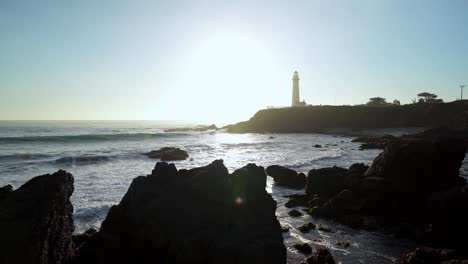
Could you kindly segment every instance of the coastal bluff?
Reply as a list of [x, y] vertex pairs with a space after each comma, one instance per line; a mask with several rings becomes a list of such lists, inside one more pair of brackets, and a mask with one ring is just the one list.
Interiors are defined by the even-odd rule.
[[412, 127], [437, 127], [444, 126], [456, 129], [468, 129], [468, 100], [445, 103], [420, 103], [397, 106], [313, 106], [280, 108], [266, 109], [258, 111], [250, 120], [226, 126], [224, 128], [227, 132], [234, 133], [323, 133], [342, 129], [349, 130]]

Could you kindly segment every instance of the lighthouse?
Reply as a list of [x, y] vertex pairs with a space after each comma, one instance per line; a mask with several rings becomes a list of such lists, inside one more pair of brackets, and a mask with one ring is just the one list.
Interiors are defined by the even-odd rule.
[[302, 102], [300, 102], [299, 87], [299, 79], [298, 72], [296, 69], [293, 74], [293, 83], [292, 102], [292, 107], [304, 106], [303, 105], [305, 104]]

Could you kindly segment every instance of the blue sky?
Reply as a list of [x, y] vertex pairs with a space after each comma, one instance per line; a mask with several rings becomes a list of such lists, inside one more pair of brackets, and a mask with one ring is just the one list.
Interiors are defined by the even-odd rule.
[[408, 103], [421, 91], [434, 92], [447, 102], [459, 97], [458, 83], [468, 83], [468, 0], [441, 1], [350, 1], [144, 1], [40, 1], [2, 0], [0, 6], [0, 119], [158, 119], [226, 123], [248, 119], [256, 110], [270, 106], [283, 106], [291, 104], [292, 71], [298, 70], [301, 80], [301, 98], [312, 104], [364, 104], [369, 97], [380, 96]]

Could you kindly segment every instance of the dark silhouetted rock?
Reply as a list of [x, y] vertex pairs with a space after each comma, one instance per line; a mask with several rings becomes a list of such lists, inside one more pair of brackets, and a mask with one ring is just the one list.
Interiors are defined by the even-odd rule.
[[351, 165], [349, 169], [348, 170], [348, 176], [351, 175], [363, 176], [365, 173], [369, 168], [369, 166], [362, 163], [356, 163], [352, 165]]
[[360, 149], [384, 149], [388, 144], [393, 142], [398, 139], [394, 136], [390, 135], [385, 135], [381, 136], [369, 136], [359, 137], [355, 139], [352, 140], [352, 142], [358, 142], [362, 143], [360, 147]]
[[285, 226], [281, 226], [282, 233], [286, 233], [289, 232], [289, 228]]
[[207, 166], [186, 170], [177, 170], [173, 164], [158, 162], [151, 175], [138, 177], [134, 179], [126, 194], [118, 205], [111, 208], [99, 231], [82, 249], [76, 263], [242, 263], [286, 263], [286, 250], [283, 243], [282, 230], [275, 215], [276, 203], [266, 191], [266, 177], [264, 169], [254, 164], [250, 164], [229, 174], [221, 159]]
[[73, 253], [72, 242], [72, 234], [74, 230], [73, 217], [73, 208], [69, 198], [73, 194], [73, 175], [61, 170], [55, 173], [34, 177], [16, 190], [9, 193], [5, 198], [0, 200], [0, 247], [1, 251], [0, 258], [0, 263], [14, 264], [19, 263], [57, 264], [69, 260]]
[[333, 257], [329, 250], [324, 248], [320, 248], [314, 247], [313, 252], [312, 250], [312, 255], [306, 260], [305, 264], [335, 264], [335, 262]]
[[337, 217], [357, 213], [362, 209], [363, 203], [351, 190], [345, 189], [335, 196], [330, 199], [324, 204], [313, 210], [315, 216], [328, 217]]
[[285, 203], [285, 207], [289, 208], [301, 206], [305, 206], [304, 207], [308, 205], [309, 196], [304, 194], [294, 194], [289, 196], [288, 195], [289, 199], [288, 202]]
[[7, 195], [11, 193], [13, 190], [12, 186], [11, 185], [7, 185], [0, 188], [0, 200], [1, 200], [7, 197]]
[[298, 243], [293, 245], [293, 247], [301, 253], [307, 255], [312, 253], [312, 249], [310, 245], [306, 243]]
[[167, 147], [163, 147], [162, 149], [156, 150], [151, 151], [145, 154], [147, 157], [155, 159], [159, 159], [163, 161], [167, 161], [184, 160], [188, 158], [189, 156], [186, 151], [183, 150], [179, 148]]
[[93, 228], [91, 228], [80, 234], [73, 235], [72, 239], [75, 247], [75, 254], [79, 254], [79, 248], [90, 240], [91, 237], [97, 233], [97, 230]]
[[268, 166], [266, 170], [267, 175], [271, 176], [274, 180], [276, 185], [300, 189], [304, 187], [306, 182], [306, 178], [305, 174], [301, 173], [298, 174], [297, 172], [291, 169], [282, 166], [276, 165], [271, 165], [273, 166]]
[[330, 228], [320, 225], [317, 227], [317, 230], [330, 233], [334, 233], [333, 232]]
[[365, 177], [376, 177], [384, 179], [388, 187], [403, 193], [415, 193], [422, 195], [449, 188], [459, 183], [459, 170], [465, 155], [467, 144], [465, 141], [458, 139], [444, 139], [439, 141], [417, 140], [409, 140], [389, 145], [374, 161], [372, 165], [365, 174]]
[[429, 248], [425, 247], [420, 247], [422, 248], [417, 248], [413, 251], [403, 255], [398, 262], [401, 264], [439, 264], [446, 261], [449, 263], [458, 263], [455, 261], [461, 261], [459, 256], [454, 250], [440, 249]]
[[216, 130], [218, 129], [216, 125], [212, 124], [213, 125], [201, 125], [192, 127], [188, 127], [176, 128], [167, 129], [163, 132], [192, 132], [190, 131], [199, 132], [203, 132], [212, 130]]
[[298, 230], [303, 233], [307, 233], [311, 230], [316, 228], [316, 227], [313, 223], [309, 222], [307, 223], [305, 223], [297, 227]]
[[308, 195], [312, 195], [317, 194], [322, 198], [326, 199], [338, 193], [345, 188], [345, 182], [348, 169], [338, 167], [334, 166], [336, 167], [329, 168], [313, 169], [309, 172], [307, 177], [306, 192]]
[[326, 202], [320, 198], [321, 197], [316, 196], [314, 197], [310, 200], [308, 202], [308, 206], [312, 208], [314, 207], [323, 205]]
[[260, 133], [264, 132], [273, 133], [317, 133], [331, 131], [343, 131], [347, 129], [364, 129], [387, 128], [418, 127], [433, 127], [444, 126], [455, 127], [459, 129], [468, 129], [468, 100], [462, 101], [458, 100], [450, 103], [432, 104], [410, 104], [398, 106], [377, 107], [363, 106], [323, 106], [291, 107], [259, 110], [250, 120], [223, 127], [229, 132], [236, 133]]
[[298, 217], [303, 215], [300, 211], [296, 210], [292, 210], [288, 212], [288, 216], [289, 215], [293, 217]]
[[347, 241], [339, 241], [338, 243], [337, 241], [337, 246], [345, 248], [348, 248], [350, 245], [351, 244]]
[[319, 144], [315, 144], [314, 147], [315, 148], [321, 148], [323, 147]]

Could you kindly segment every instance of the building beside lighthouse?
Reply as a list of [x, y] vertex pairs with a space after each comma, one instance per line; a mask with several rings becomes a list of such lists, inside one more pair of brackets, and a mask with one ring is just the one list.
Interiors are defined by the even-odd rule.
[[294, 107], [298, 107], [305, 106], [307, 102], [303, 101], [301, 103], [300, 99], [299, 88], [299, 77], [297, 69], [293, 74], [293, 85], [292, 98], [292, 102], [291, 106]]

